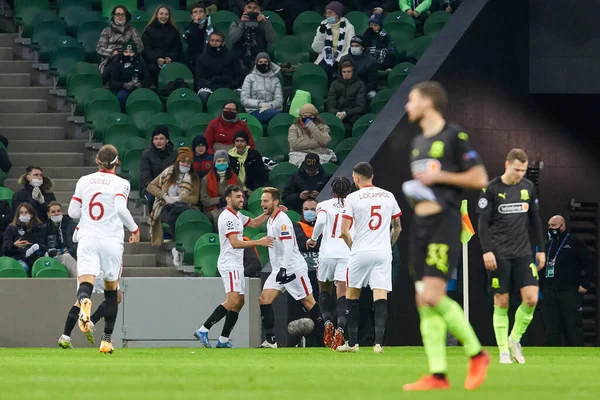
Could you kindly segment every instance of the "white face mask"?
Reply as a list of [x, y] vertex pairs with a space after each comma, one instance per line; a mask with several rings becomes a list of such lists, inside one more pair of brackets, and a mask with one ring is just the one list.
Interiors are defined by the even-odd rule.
[[179, 166], [179, 169], [180, 173], [185, 174], [189, 172], [190, 171], [190, 167]]
[[21, 215], [23, 216], [19, 216], [19, 221], [26, 224], [30, 222], [31, 218], [31, 216], [27, 215]]
[[43, 182], [43, 179], [32, 179], [30, 184], [34, 187], [38, 187], [42, 186]]
[[357, 56], [362, 54], [363, 53], [363, 49], [359, 47], [351, 47], [351, 54]]
[[56, 223], [58, 223], [56, 224], [61, 223], [62, 219], [63, 219], [63, 215], [54, 215], [56, 216], [51, 216], [51, 218], [52, 222]]

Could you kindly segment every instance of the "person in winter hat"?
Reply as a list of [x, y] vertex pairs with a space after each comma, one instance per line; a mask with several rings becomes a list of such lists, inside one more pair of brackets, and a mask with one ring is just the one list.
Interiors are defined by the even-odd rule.
[[142, 57], [137, 54], [137, 44], [132, 39], [124, 44], [122, 54], [117, 55], [110, 68], [110, 89], [116, 94], [121, 106], [121, 112], [126, 113], [126, 104], [128, 96], [136, 89], [142, 87], [147, 88], [151, 87], [152, 83], [149, 72]]
[[255, 190], [266, 185], [266, 174], [262, 156], [258, 151], [253, 149], [248, 145], [249, 139], [248, 133], [242, 130], [236, 133], [234, 137], [234, 143], [235, 147], [229, 150], [228, 153], [231, 166], [234, 172], [238, 176], [238, 180], [245, 192], [248, 196]]
[[194, 158], [192, 166], [194, 170], [198, 175], [201, 181], [207, 173], [213, 168], [213, 162], [214, 156], [208, 153], [208, 146], [206, 138], [202, 135], [198, 135], [194, 137], [192, 144], [192, 148], [194, 151]]
[[391, 37], [383, 28], [383, 23], [384, 19], [382, 15], [378, 14], [373, 14], [369, 20], [369, 28], [363, 33], [363, 44], [365, 51], [376, 59], [379, 70], [386, 70], [390, 69], [394, 66], [396, 57], [396, 50], [395, 45]]

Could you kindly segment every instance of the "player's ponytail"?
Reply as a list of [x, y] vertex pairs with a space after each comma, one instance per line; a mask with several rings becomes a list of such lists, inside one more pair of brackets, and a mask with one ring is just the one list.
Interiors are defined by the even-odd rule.
[[100, 169], [109, 171], [119, 166], [120, 164], [118, 157], [118, 153], [116, 148], [112, 145], [104, 145], [99, 150], [96, 158], [96, 162]]
[[335, 197], [337, 197], [339, 202], [342, 203], [343, 199], [347, 197], [352, 191], [352, 184], [348, 178], [342, 176], [338, 176], [333, 179], [331, 186], [332, 192]]

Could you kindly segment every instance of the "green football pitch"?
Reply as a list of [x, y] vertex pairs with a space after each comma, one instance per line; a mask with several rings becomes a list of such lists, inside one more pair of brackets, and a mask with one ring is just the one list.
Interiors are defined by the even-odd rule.
[[387, 347], [383, 355], [374, 354], [370, 348], [362, 348], [359, 354], [339, 354], [326, 349], [232, 349], [117, 349], [113, 355], [105, 355], [91, 349], [0, 349], [0, 399], [100, 399], [104, 400], [119, 399], [293, 399], [355, 399], [368, 400], [405, 398], [426, 399], [532, 399], [597, 398], [600, 391], [600, 348], [565, 349], [524, 348], [527, 364], [498, 365], [495, 349], [490, 349], [494, 359], [486, 382], [478, 391], [468, 392], [463, 387], [467, 362], [460, 348], [449, 348], [449, 373], [452, 389], [446, 392], [402, 393], [402, 384], [415, 380], [426, 371], [426, 362], [422, 348]]

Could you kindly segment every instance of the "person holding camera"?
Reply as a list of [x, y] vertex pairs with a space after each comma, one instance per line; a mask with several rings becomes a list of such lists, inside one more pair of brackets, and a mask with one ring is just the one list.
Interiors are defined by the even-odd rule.
[[258, 0], [247, 0], [244, 6], [244, 10], [240, 18], [232, 22], [230, 29], [230, 39], [233, 44], [233, 52], [239, 58], [244, 75], [248, 74], [254, 66], [257, 54], [263, 52], [267, 52], [269, 43], [275, 43], [277, 39], [276, 33], [269, 20], [261, 13], [261, 9]]

